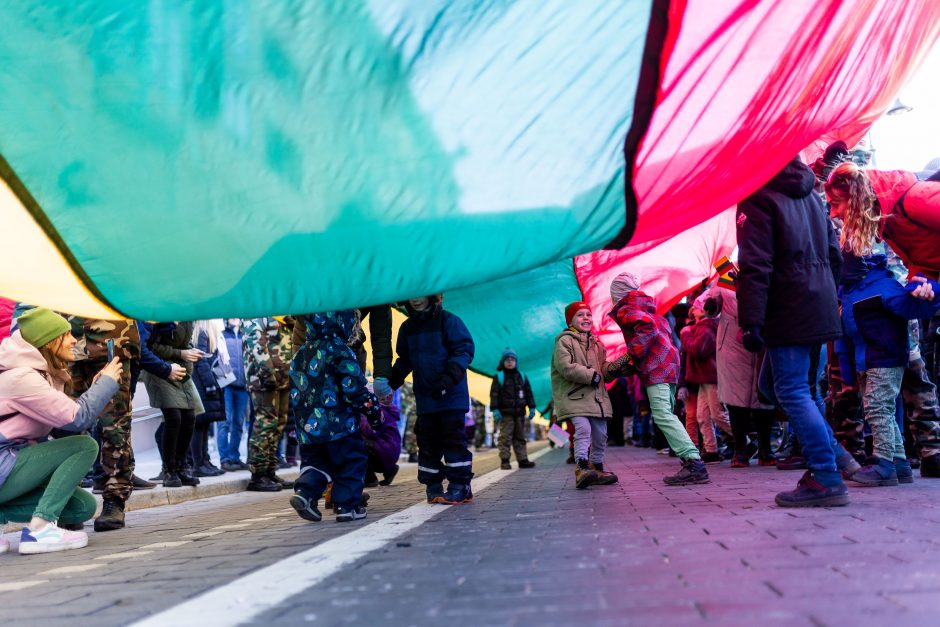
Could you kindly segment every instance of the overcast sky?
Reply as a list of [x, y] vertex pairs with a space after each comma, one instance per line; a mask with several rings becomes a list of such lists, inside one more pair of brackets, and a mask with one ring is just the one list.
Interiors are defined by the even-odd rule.
[[923, 170], [928, 161], [940, 156], [940, 59], [940, 43], [933, 48], [924, 63], [908, 84], [900, 93], [900, 98], [904, 104], [914, 107], [911, 112], [893, 116], [885, 116], [875, 124], [871, 132], [871, 142], [875, 149], [875, 166], [879, 169], [901, 169], [913, 171]]

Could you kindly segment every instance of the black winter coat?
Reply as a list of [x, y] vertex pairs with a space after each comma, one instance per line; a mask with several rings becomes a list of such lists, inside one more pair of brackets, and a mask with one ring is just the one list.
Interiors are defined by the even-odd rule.
[[[509, 416], [523, 416], [527, 414], [527, 408], [535, 410], [535, 403], [531, 387], [527, 377], [520, 373], [518, 369], [501, 370], [502, 376], [498, 375], [493, 377], [490, 393], [490, 403], [491, 409], [498, 409], [503, 414]], [[503, 381], [501, 386], [499, 381], [501, 377]]]
[[[196, 416], [196, 422], [202, 424], [224, 420], [226, 417], [224, 403], [223, 388], [220, 388], [211, 368], [214, 360], [219, 358], [217, 350], [211, 357], [201, 359], [194, 364], [192, 377], [204, 407], [205, 412]], [[209, 342], [205, 331], [199, 333], [197, 340], [197, 348], [205, 353], [209, 353]]]
[[820, 199], [814, 191], [815, 175], [796, 157], [769, 182], [737, 206], [737, 234], [740, 272], [736, 280], [740, 323], [743, 328], [751, 326], [762, 327], [762, 335], [768, 347], [815, 344], [841, 337], [841, 325], [836, 292], [841, 263], [841, 256], [836, 236]]

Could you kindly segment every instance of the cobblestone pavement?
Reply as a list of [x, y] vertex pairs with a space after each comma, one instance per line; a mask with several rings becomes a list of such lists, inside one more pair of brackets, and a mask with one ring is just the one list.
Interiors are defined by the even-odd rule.
[[[645, 449], [610, 449], [607, 465], [621, 476], [620, 484], [578, 491], [573, 488], [573, 471], [560, 450], [541, 457], [535, 469], [508, 473], [466, 505], [444, 509], [439, 515], [304, 592], [254, 617], [251, 624], [510, 625], [665, 625], [698, 624], [733, 625], [937, 625], [940, 606], [939, 480], [919, 480], [913, 485], [894, 488], [851, 488], [852, 505], [828, 510], [784, 510], [772, 506], [773, 493], [793, 486], [801, 474], [768, 468], [729, 469], [728, 464], [710, 466], [713, 482], [699, 487], [667, 488], [660, 476], [677, 468], [677, 462]], [[374, 492], [367, 522], [350, 525], [304, 523], [285, 504], [284, 495], [239, 494], [139, 512], [131, 529], [93, 536], [88, 550], [41, 557], [0, 556], [0, 604], [6, 624], [128, 624], [423, 500], [421, 487], [409, 480]]]

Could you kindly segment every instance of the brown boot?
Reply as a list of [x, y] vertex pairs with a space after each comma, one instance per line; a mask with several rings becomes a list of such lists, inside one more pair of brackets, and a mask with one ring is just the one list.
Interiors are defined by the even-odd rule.
[[605, 471], [602, 464], [589, 464], [589, 467], [597, 473], [598, 477], [596, 483], [599, 485], [609, 485], [617, 483], [619, 479], [614, 473]]
[[576, 484], [577, 489], [585, 489], [598, 481], [598, 474], [592, 469], [590, 467], [587, 460], [578, 460], [575, 470]]

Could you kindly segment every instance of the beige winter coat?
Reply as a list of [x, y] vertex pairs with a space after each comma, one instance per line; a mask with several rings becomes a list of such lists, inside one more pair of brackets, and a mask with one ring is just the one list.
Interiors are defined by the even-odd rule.
[[579, 333], [569, 329], [557, 336], [552, 360], [551, 373], [552, 393], [555, 416], [559, 421], [579, 416], [604, 419], [612, 417], [612, 406], [605, 386], [603, 382], [594, 388], [591, 383], [595, 372], [600, 373], [605, 382], [613, 379], [613, 368], [606, 358], [606, 350], [592, 333]]

